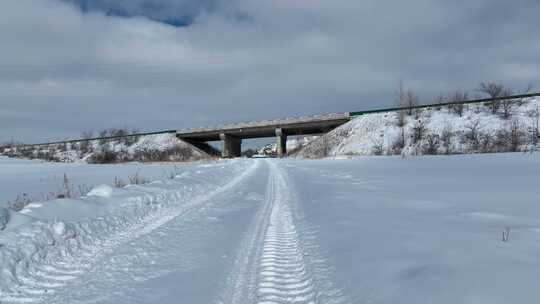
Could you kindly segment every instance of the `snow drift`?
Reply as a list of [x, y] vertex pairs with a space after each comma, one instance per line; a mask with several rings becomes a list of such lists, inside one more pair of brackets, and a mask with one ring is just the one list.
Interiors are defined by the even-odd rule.
[[184, 170], [182, 174], [171, 179], [144, 185], [129, 185], [123, 188], [112, 189], [108, 186], [98, 186], [89, 192], [93, 195], [76, 199], [59, 199], [40, 204], [26, 213], [18, 215], [29, 219], [25, 224], [20, 221], [11, 227], [9, 213], [5, 208], [0, 208], [0, 223], [3, 230], [0, 234], [0, 302], [16, 298], [20, 300], [20, 294], [24, 292], [25, 286], [39, 287], [40, 292], [47, 293], [47, 286], [35, 279], [43, 268], [61, 261], [64, 265], [70, 261], [75, 263], [81, 256], [87, 259], [98, 255], [109, 246], [148, 232], [171, 219], [199, 205], [217, 193], [224, 191], [239, 182], [256, 168], [257, 164], [243, 160], [224, 163], [209, 164]]

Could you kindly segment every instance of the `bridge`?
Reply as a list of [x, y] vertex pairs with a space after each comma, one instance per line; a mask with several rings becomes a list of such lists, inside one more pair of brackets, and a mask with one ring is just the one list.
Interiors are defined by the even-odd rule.
[[[324, 134], [358, 116], [369, 114], [428, 108], [439, 108], [444, 106], [491, 103], [505, 100], [518, 101], [533, 97], [540, 97], [540, 92], [523, 94], [459, 101], [442, 102], [430, 104], [423, 104], [411, 106], [386, 108], [355, 112], [338, 113], [330, 114], [262, 121], [221, 125], [212, 127], [175, 130], [170, 130], [132, 134], [121, 136], [100, 137], [49, 142], [34, 144], [20, 144], [16, 147], [35, 147], [59, 144], [85, 142], [96, 140], [110, 140], [129, 137], [135, 137], [162, 134], [175, 134], [179, 138], [209, 152], [208, 141], [222, 141], [222, 156], [228, 158], [241, 156], [241, 145], [243, 139], [272, 137], [276, 137], [278, 157], [282, 157], [287, 153], [286, 146], [287, 136], [296, 135]], [[13, 145], [7, 145], [0, 148], [8, 148]]]
[[185, 129], [176, 131], [176, 136], [180, 139], [199, 147], [203, 147], [209, 141], [222, 141], [222, 157], [226, 158], [241, 157], [241, 145], [243, 139], [261, 138], [276, 137], [277, 151], [277, 157], [283, 157], [287, 153], [286, 146], [287, 136], [298, 135], [323, 134], [349, 121], [351, 116], [347, 113], [338, 113], [282, 119], [230, 124], [204, 128]]

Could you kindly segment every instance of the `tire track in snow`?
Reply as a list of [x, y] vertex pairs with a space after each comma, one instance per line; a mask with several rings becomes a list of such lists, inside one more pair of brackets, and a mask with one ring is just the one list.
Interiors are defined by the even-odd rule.
[[291, 206], [293, 198], [288, 190], [288, 184], [286, 175], [274, 162], [267, 162], [270, 174], [265, 201], [254, 220], [243, 242], [227, 289], [220, 302], [224, 303], [239, 304], [258, 303], [262, 304], [279, 303], [317, 303], [317, 292], [316, 283], [314, 279], [295, 225]]
[[218, 187], [213, 191], [194, 197], [191, 202], [183, 205], [163, 208], [144, 218], [128, 229], [115, 233], [106, 239], [98, 240], [90, 246], [81, 246], [79, 252], [67, 255], [61, 260], [57, 260], [52, 263], [37, 266], [36, 270], [31, 273], [21, 270], [19, 280], [21, 284], [16, 293], [8, 294], [0, 294], [0, 303], [48, 303], [47, 299], [54, 295], [58, 289], [65, 288], [73, 281], [82, 276], [91, 269], [95, 263], [108, 254], [114, 252], [114, 248], [120, 245], [134, 240], [155, 230], [180, 216], [205, 206], [207, 202], [236, 187], [257, 169], [261, 162], [255, 162], [243, 172], [227, 183]]

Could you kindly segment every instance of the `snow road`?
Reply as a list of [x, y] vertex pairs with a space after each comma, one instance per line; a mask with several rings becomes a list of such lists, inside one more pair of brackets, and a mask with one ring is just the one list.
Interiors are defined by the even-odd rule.
[[[98, 202], [122, 206], [124, 218], [138, 217], [127, 225], [119, 220], [98, 223], [119, 223], [118, 228], [106, 230], [100, 237], [93, 237], [92, 226], [71, 230], [69, 222], [45, 222], [42, 218], [27, 230], [22, 226], [0, 233], [0, 262], [4, 267], [12, 256], [16, 257], [15, 266], [2, 268], [2, 275], [13, 275], [13, 280], [0, 279], [0, 303], [213, 303], [217, 304], [294, 303], [536, 303], [540, 296], [536, 283], [540, 264], [540, 199], [537, 184], [540, 173], [540, 154], [502, 154], [498, 155], [411, 158], [369, 157], [347, 160], [302, 161], [294, 160], [239, 160], [212, 165], [198, 165], [172, 180], [118, 190], [109, 198], [100, 198]], [[45, 238], [46, 251], [29, 242], [15, 241], [15, 237], [37, 239]], [[140, 201], [133, 197], [142, 193], [145, 199], [132, 210], [126, 207]], [[510, 231], [510, 241], [501, 241], [502, 231]], [[108, 206], [106, 211], [116, 215], [119, 210]], [[33, 214], [38, 217], [46, 213], [36, 209]], [[48, 234], [59, 235], [50, 239], [44, 237]]]

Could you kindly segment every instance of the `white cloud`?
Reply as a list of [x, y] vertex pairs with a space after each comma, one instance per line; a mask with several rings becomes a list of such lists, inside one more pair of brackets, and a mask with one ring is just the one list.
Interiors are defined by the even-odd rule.
[[[482, 80], [500, 80], [516, 86], [540, 81], [540, 68], [536, 62], [540, 46], [530, 35], [540, 23], [537, 18], [526, 18], [540, 5], [531, 0], [527, 9], [505, 5], [503, 1], [483, 1], [460, 5], [443, 1], [414, 0], [406, 3], [399, 1], [239, 0], [220, 11], [215, 3], [211, 13], [192, 13], [195, 21], [191, 26], [176, 28], [147, 18], [158, 19], [152, 10], [145, 16], [144, 10], [133, 18], [111, 17], [98, 10], [86, 14], [74, 6], [58, 0], [3, 0], [0, 7], [0, 141], [15, 137], [29, 141], [78, 135], [83, 130], [125, 126], [150, 130], [197, 126], [221, 122], [362, 109], [390, 105], [399, 79], [427, 95], [454, 89], [472, 89]], [[160, 1], [161, 10], [175, 13], [176, 2]], [[183, 12], [178, 12], [166, 18], [182, 17]]]

